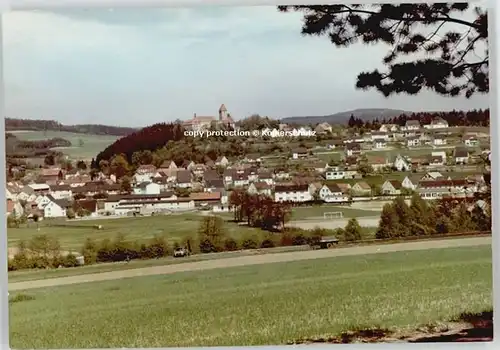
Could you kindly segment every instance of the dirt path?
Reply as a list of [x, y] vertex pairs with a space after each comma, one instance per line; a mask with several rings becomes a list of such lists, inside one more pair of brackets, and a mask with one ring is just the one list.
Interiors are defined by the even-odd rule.
[[[347, 224], [350, 219], [349, 218], [333, 219], [327, 219], [319, 218], [315, 219], [290, 221], [286, 226], [292, 227], [296, 227], [304, 229], [313, 229], [317, 227], [328, 229], [344, 228]], [[380, 215], [377, 216], [359, 217], [357, 219], [360, 226], [365, 227], [374, 227], [378, 226], [380, 219]]]
[[9, 285], [9, 291], [65, 285], [110, 280], [142, 276], [146, 276], [177, 273], [182, 272], [262, 264], [271, 263], [305, 260], [341, 256], [346, 256], [416, 250], [484, 245], [491, 245], [491, 237], [479, 237], [475, 238], [467, 238], [425, 241], [356, 247], [352, 247], [326, 250], [313, 250], [239, 257], [222, 259], [218, 259], [172, 265], [160, 266], [82, 275], [49, 279], [11, 283]]

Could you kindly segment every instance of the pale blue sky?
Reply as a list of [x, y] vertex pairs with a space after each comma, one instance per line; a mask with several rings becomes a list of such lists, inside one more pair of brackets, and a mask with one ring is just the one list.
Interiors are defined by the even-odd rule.
[[347, 49], [336, 49], [326, 38], [304, 37], [300, 36], [301, 16], [296, 13], [278, 13], [275, 7], [199, 7], [187, 9], [109, 10], [103, 9], [48, 12], [16, 12], [3, 15], [4, 65], [7, 116], [32, 118], [55, 119], [64, 123], [98, 123], [128, 126], [141, 126], [158, 122], [191, 118], [194, 112], [200, 115], [215, 115], [223, 102], [236, 120], [255, 113], [277, 117], [330, 114], [356, 108], [390, 108], [410, 110], [443, 110], [487, 107], [487, 96], [479, 96], [471, 100], [442, 98], [430, 92], [414, 97], [402, 96], [386, 99], [374, 91], [364, 92], [353, 89], [358, 72], [379, 68], [387, 47], [358, 45]]

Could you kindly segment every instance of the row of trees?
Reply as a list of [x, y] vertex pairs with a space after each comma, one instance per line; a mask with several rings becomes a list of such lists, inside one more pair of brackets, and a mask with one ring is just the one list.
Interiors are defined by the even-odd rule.
[[464, 199], [444, 199], [434, 202], [429, 202], [421, 198], [418, 194], [414, 194], [411, 199], [410, 206], [406, 203], [403, 197], [396, 198], [393, 203], [387, 204], [383, 207], [379, 224], [376, 234], [376, 238], [380, 239], [397, 238], [409, 236], [422, 236], [460, 232], [491, 231], [491, 215], [489, 207], [486, 201], [482, 207], [475, 203]]
[[441, 112], [423, 112], [407, 114], [403, 114], [397, 117], [391, 118], [384, 118], [380, 120], [376, 118], [372, 120], [364, 120], [353, 115], [352, 114], [348, 122], [348, 126], [353, 128], [373, 130], [377, 130], [384, 124], [394, 124], [400, 126], [404, 126], [408, 120], [417, 120], [422, 124], [429, 124], [434, 118], [441, 118], [447, 121], [450, 126], [478, 126], [487, 127], [490, 123], [489, 109], [480, 110]]

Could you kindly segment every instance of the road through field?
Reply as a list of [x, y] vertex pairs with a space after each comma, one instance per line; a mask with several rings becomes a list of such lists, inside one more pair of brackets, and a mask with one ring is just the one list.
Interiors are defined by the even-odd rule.
[[135, 277], [177, 273], [182, 272], [197, 271], [211, 269], [254, 265], [270, 263], [286, 262], [342, 256], [346, 256], [405, 251], [485, 245], [491, 245], [491, 237], [468, 238], [437, 240], [429, 240], [414, 242], [377, 245], [341, 248], [326, 250], [314, 250], [247, 256], [232, 258], [210, 260], [172, 265], [148, 267], [142, 268], [83, 275], [40, 280], [10, 283], [8, 291], [21, 290], [93, 282]]

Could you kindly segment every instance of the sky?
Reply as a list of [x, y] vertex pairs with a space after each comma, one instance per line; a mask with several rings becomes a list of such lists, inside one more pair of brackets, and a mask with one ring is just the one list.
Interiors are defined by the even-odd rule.
[[326, 115], [358, 108], [389, 108], [413, 111], [484, 108], [488, 106], [488, 97], [483, 95], [470, 99], [441, 97], [429, 91], [412, 97], [403, 95], [387, 98], [374, 91], [361, 91], [354, 89], [357, 73], [383, 67], [381, 62], [388, 48], [382, 45], [368, 46], [359, 44], [343, 49], [336, 48], [324, 37], [305, 37], [301, 35], [302, 16], [297, 13], [279, 13], [275, 7], [206, 7], [194, 8], [138, 9], [108, 9], [11, 12], [3, 15], [3, 49], [6, 115], [13, 118], [54, 119], [66, 124], [91, 123], [138, 127], [160, 122], [192, 118], [193, 114], [215, 116], [223, 102], [234, 119], [240, 119], [255, 114], [276, 118], [310, 115]]

